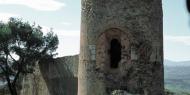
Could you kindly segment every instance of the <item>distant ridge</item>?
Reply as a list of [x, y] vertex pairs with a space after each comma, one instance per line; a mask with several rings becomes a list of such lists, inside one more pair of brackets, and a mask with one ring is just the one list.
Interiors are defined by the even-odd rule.
[[165, 59], [167, 60], [164, 60], [164, 66], [190, 66], [190, 61], [177, 61], [179, 62], [169, 60]]

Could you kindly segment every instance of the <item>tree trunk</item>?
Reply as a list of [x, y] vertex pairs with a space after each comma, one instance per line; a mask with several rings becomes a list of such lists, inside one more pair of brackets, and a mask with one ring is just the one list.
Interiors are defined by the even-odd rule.
[[12, 95], [17, 95], [17, 90], [15, 85], [12, 86], [14, 94]]
[[6, 76], [7, 81], [9, 90], [11, 94], [12, 95], [17, 95], [17, 91], [15, 83], [11, 83], [11, 79], [10, 81], [9, 77]]
[[9, 77], [6, 76], [6, 78], [8, 85], [9, 90], [11, 94], [12, 95], [14, 95], [14, 93], [11, 82], [10, 81]]
[[[11, 94], [12, 95], [17, 95], [16, 84], [15, 86], [16, 80], [15, 79], [16, 79], [18, 78], [14, 78], [14, 79], [13, 83], [11, 83], [9, 71], [8, 60], [8, 53], [6, 56], [6, 61], [5, 65], [6, 63], [5, 75], [8, 85], [9, 90]], [[19, 72], [18, 73], [19, 75]], [[18, 77], [18, 76], [17, 75], [17, 77]]]

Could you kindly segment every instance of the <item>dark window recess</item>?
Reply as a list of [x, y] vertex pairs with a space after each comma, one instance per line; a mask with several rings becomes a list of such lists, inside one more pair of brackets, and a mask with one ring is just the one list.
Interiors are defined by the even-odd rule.
[[113, 68], [118, 68], [119, 61], [121, 60], [121, 46], [120, 42], [116, 39], [112, 39], [110, 45], [111, 45], [110, 48], [111, 46], [110, 51], [110, 60], [111, 62], [110, 67]]

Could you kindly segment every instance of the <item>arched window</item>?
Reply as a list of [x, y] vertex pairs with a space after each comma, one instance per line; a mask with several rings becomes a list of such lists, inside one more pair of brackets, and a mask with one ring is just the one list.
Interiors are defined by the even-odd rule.
[[121, 46], [120, 42], [116, 39], [112, 39], [110, 45], [110, 62], [111, 60], [110, 67], [113, 68], [118, 68], [118, 65], [121, 59]]

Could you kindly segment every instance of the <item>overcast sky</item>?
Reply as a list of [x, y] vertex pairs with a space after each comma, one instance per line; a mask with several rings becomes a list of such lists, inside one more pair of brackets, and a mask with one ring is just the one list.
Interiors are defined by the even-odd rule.
[[[58, 35], [60, 42], [58, 49], [59, 56], [73, 55], [79, 53], [79, 48], [80, 42], [79, 44], [80, 26], [80, 0], [0, 0], [0, 20], [7, 22], [5, 21], [7, 21], [9, 17], [22, 17], [25, 21], [29, 21], [31, 23], [35, 22], [36, 23], [43, 27], [44, 32], [48, 31], [51, 26], [54, 30], [54, 32]], [[185, 4], [185, 0], [163, 0], [164, 23], [164, 47], [165, 59], [167, 59], [175, 61], [181, 61], [190, 60], [190, 15], [187, 13]]]

